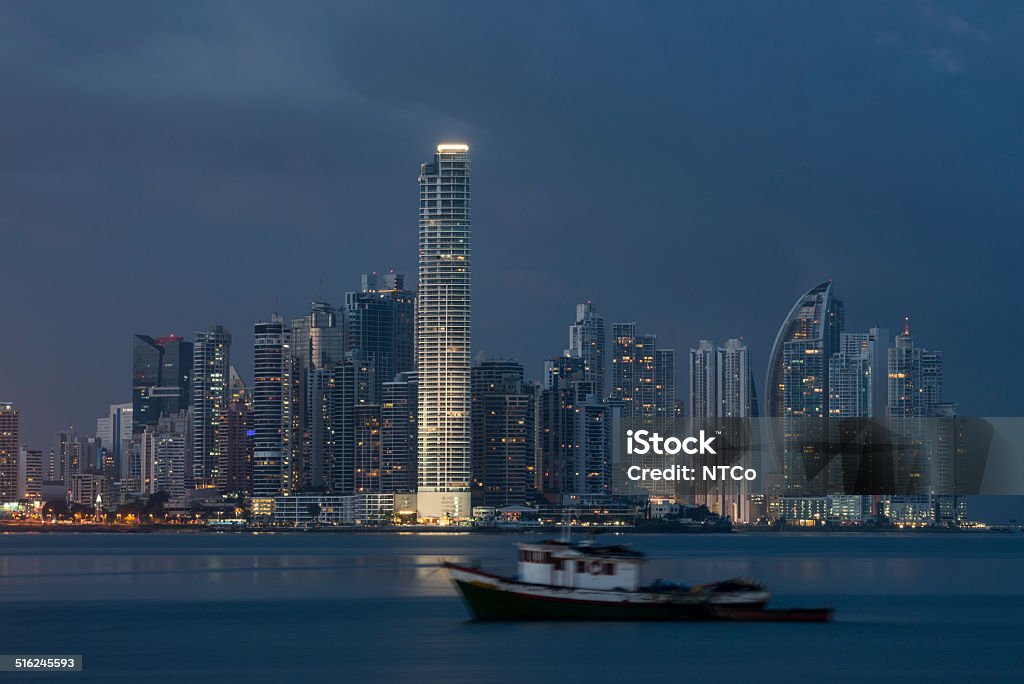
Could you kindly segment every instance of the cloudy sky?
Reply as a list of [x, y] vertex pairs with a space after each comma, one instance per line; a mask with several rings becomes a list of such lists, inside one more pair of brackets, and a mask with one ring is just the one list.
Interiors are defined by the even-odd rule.
[[9, 2], [0, 3], [0, 244], [3, 302], [0, 342], [0, 399], [18, 402], [28, 445], [48, 448], [53, 431], [71, 424], [88, 433], [108, 404], [130, 399], [130, 334], [185, 334], [221, 322], [235, 335], [232, 357], [244, 377], [251, 377], [251, 324], [274, 311], [299, 316], [315, 297], [339, 303], [364, 272], [395, 267], [415, 278], [417, 167], [441, 140], [467, 141], [474, 157], [474, 344], [477, 351], [519, 358], [539, 377], [542, 359], [563, 350], [575, 303], [591, 297], [609, 321], [633, 320], [682, 354], [699, 339], [745, 336], [761, 369], [777, 327], [799, 293], [830, 277], [847, 304], [849, 328], [898, 327], [908, 312], [920, 344], [946, 352], [946, 396], [971, 415], [1022, 415], [1020, 283], [1024, 93], [1024, 6], [1019, 3], [608, 3], [588, 2], [145, 3]]

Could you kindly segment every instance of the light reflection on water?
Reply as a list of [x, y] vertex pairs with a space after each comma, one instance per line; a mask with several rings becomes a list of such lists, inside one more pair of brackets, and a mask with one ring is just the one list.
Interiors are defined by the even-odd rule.
[[[479, 561], [498, 572], [514, 573], [514, 537], [502, 535], [270, 534], [150, 535], [50, 534], [0, 536], [0, 601], [48, 599], [120, 599], [138, 590], [151, 598], [233, 600], [302, 597], [411, 596], [454, 596], [446, 573], [436, 571], [442, 557], [457, 562]], [[757, 579], [778, 592], [793, 595], [993, 593], [1024, 594], [1024, 539], [1001, 535], [856, 535], [814, 536], [769, 534], [735, 535], [655, 535], [607, 538], [611, 541], [626, 541], [651, 555], [644, 576], [697, 584], [736, 576]]]

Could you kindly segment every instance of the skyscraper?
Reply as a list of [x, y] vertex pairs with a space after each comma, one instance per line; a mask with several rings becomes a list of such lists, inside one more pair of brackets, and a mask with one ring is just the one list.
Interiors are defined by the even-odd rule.
[[253, 428], [254, 432], [253, 479], [253, 497], [269, 500], [283, 494], [289, 494], [297, 484], [292, 469], [292, 451], [296, 434], [294, 415], [294, 402], [297, 397], [292, 349], [291, 332], [280, 316], [274, 314], [269, 322], [257, 322], [254, 327], [254, 360], [255, 380], [253, 390]]
[[624, 418], [639, 418], [649, 422], [655, 419], [672, 419], [675, 413], [675, 352], [671, 349], [658, 350], [656, 336], [652, 334], [637, 335], [636, 323], [613, 324], [612, 385], [608, 401], [612, 407], [618, 407]]
[[656, 349], [654, 357], [655, 361], [654, 368], [654, 403], [653, 410], [655, 418], [661, 421], [671, 420], [675, 417], [676, 407], [676, 358], [674, 349]]
[[345, 345], [344, 318], [338, 316], [332, 305], [326, 302], [314, 302], [310, 314], [291, 321], [292, 349], [295, 359], [294, 371], [297, 396], [293, 403], [295, 434], [292, 447], [293, 487], [302, 490], [330, 485], [326, 451], [329, 438], [326, 373], [332, 365], [343, 360]]
[[748, 349], [745, 343], [740, 339], [732, 338], [716, 349], [716, 378], [717, 416], [725, 418], [748, 418], [757, 416], [756, 399]]
[[0, 402], [0, 502], [16, 501], [19, 497], [20, 426], [19, 413], [12, 402]]
[[229, 406], [231, 373], [230, 362], [231, 335], [219, 324], [207, 330], [195, 333], [192, 379], [193, 406], [192, 441], [192, 481], [196, 488], [214, 487], [217, 481]]
[[568, 382], [585, 382], [589, 388], [587, 393], [597, 393], [592, 381], [588, 379], [586, 360], [578, 356], [564, 355], [558, 357], [554, 357], [545, 361], [543, 385], [545, 389], [556, 389], [562, 384]]
[[471, 450], [470, 440], [471, 280], [470, 161], [467, 144], [440, 144], [432, 161], [422, 164], [419, 176], [419, 276], [416, 331], [418, 386], [418, 510], [422, 518], [438, 520], [467, 518], [470, 512]]
[[843, 303], [834, 295], [831, 280], [814, 287], [798, 299], [783, 322], [773, 344], [769, 360], [765, 389], [768, 416], [783, 419], [768, 421], [769, 442], [782, 475], [782, 491], [794, 495], [824, 495], [828, 478], [821, 476], [827, 466], [827, 417], [829, 413], [829, 360], [838, 347], [845, 316]]
[[523, 367], [518, 361], [496, 359], [482, 362], [472, 368], [472, 441], [474, 489], [478, 503], [489, 506], [521, 505], [525, 502], [527, 493], [534, 489], [536, 465], [534, 434], [535, 402], [533, 386], [525, 382]]
[[134, 412], [134, 403], [126, 403], [110, 405], [108, 416], [97, 419], [96, 436], [100, 439], [101, 445], [113, 459], [115, 473], [118, 478], [129, 478], [132, 437], [135, 431], [133, 418]]
[[187, 439], [189, 428], [187, 411], [182, 411], [177, 413], [161, 417], [154, 431], [155, 439], [152, 468], [153, 478], [152, 488], [154, 492], [162, 491], [167, 493], [172, 501], [181, 502], [184, 497], [186, 487], [190, 474], [186, 469], [188, 448]]
[[[743, 447], [748, 438], [748, 424], [738, 420], [756, 416], [756, 402], [747, 346], [740, 339], [732, 338], [719, 347], [709, 340], [701, 340], [696, 348], [691, 348], [689, 354], [690, 382], [690, 417], [695, 420], [692, 429], [714, 430], [722, 434], [718, 465], [734, 465], [736, 457], [748, 454]], [[745, 483], [699, 481], [694, 485], [695, 503], [706, 505], [713, 512], [730, 516], [736, 521], [751, 522], [749, 495]]]
[[417, 438], [417, 381], [415, 373], [398, 373], [393, 381], [382, 383], [381, 423], [381, 493], [401, 493], [414, 492], [416, 488], [417, 452], [416, 446]]
[[220, 445], [216, 484], [218, 491], [222, 493], [247, 495], [252, 493], [253, 441], [254, 436], [252, 399], [251, 392], [232, 366], [230, 370], [229, 393], [228, 405], [224, 421], [224, 429], [219, 432]]
[[[333, 364], [330, 368], [314, 372], [314, 382], [325, 389], [327, 437], [324, 447], [325, 482], [335, 494], [352, 494], [356, 488], [357, 467], [363, 468], [367, 478], [360, 479], [360, 486], [366, 488], [371, 486], [368, 477], [379, 477], [367, 471], [380, 469], [369, 449], [373, 446], [366, 443], [375, 438], [379, 447], [379, 425], [377, 429], [378, 435], [370, 435], [365, 431], [374, 429], [373, 411], [379, 412], [379, 406], [370, 403], [375, 383], [373, 364], [359, 350], [345, 354], [344, 361]], [[358, 444], [357, 434], [362, 437], [362, 444]]]
[[19, 466], [19, 482], [20, 498], [29, 499], [40, 499], [42, 494], [43, 456], [42, 451], [36, 450], [30, 450], [22, 448]]
[[173, 334], [155, 339], [147, 335], [135, 334], [132, 339], [133, 359], [132, 421], [134, 434], [142, 432], [145, 427], [156, 425], [159, 417], [187, 409], [191, 401], [190, 383], [193, 361], [193, 344]]
[[534, 476], [534, 486], [552, 503], [563, 504], [596, 503], [609, 495], [611, 480], [609, 466], [611, 451], [610, 408], [594, 392], [594, 383], [590, 381], [582, 358], [570, 356], [553, 358], [545, 363], [545, 383], [535, 401], [535, 432], [537, 471]]
[[905, 512], [905, 521], [930, 519], [931, 507], [928, 497], [934, 490], [932, 467], [937, 446], [926, 419], [953, 411], [942, 407], [942, 352], [934, 352], [915, 345], [908, 320], [902, 333], [896, 337], [895, 346], [888, 351], [888, 413], [890, 428], [899, 441], [899, 451], [896, 465], [894, 492], [906, 492], [912, 496], [902, 498], [901, 503], [915, 510]]
[[404, 289], [404, 275], [393, 272], [363, 274], [361, 291], [347, 293], [345, 310], [346, 342], [346, 351], [360, 350], [374, 363], [376, 382], [371, 400], [379, 404], [382, 383], [392, 381], [397, 373], [413, 372], [415, 365], [414, 351], [415, 331], [415, 293]]
[[866, 333], [840, 333], [839, 349], [832, 355], [829, 364], [829, 438], [834, 450], [841, 453], [830, 462], [829, 482], [834, 491], [830, 499], [829, 517], [841, 523], [859, 523], [872, 514], [870, 496], [847, 495], [834, 493], [841, 486], [846, 491], [862, 490], [874, 487], [868, 483], [882, 481], [881, 474], [873, 471], [875, 461], [870, 456], [875, 439], [875, 429], [879, 424], [869, 419], [883, 417], [886, 412], [886, 370], [890, 337], [887, 329], [872, 328]]
[[598, 399], [603, 401], [605, 397], [605, 360], [606, 352], [604, 319], [598, 313], [592, 302], [588, 300], [584, 303], [578, 304], [576, 310], [576, 321], [569, 329], [569, 345], [566, 351], [567, 356], [583, 359], [585, 371], [583, 379], [593, 383], [594, 393]]
[[696, 418], [713, 417], [718, 415], [717, 384], [717, 357], [713, 342], [706, 340], [701, 340], [696, 348], [691, 348], [689, 354], [689, 368], [690, 388], [688, 405], [691, 417]]

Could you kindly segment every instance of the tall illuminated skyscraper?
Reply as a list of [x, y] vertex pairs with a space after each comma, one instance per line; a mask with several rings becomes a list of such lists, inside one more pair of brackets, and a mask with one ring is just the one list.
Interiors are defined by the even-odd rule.
[[829, 363], [833, 354], [839, 350], [840, 334], [844, 328], [845, 312], [843, 302], [835, 296], [831, 281], [826, 281], [808, 291], [797, 300], [780, 328], [770, 354], [765, 389], [768, 416], [783, 420], [768, 422], [769, 439], [777, 464], [781, 466], [784, 490], [787, 494], [802, 496], [822, 496], [827, 486], [826, 479], [818, 476], [827, 465], [828, 453], [820, 446], [827, 442], [826, 418], [829, 414]]
[[222, 449], [224, 432], [227, 428], [227, 416], [230, 398], [230, 355], [231, 335], [219, 324], [206, 331], [197, 332], [195, 336], [192, 379], [193, 405], [192, 436], [192, 478], [195, 487], [213, 487], [217, 481]]
[[254, 327], [254, 339], [255, 381], [253, 389], [254, 425], [253, 497], [269, 500], [278, 495], [291, 493], [295, 485], [292, 468], [292, 458], [294, 427], [293, 401], [296, 396], [291, 332], [282, 318], [275, 313], [269, 322], [257, 322]]
[[20, 450], [19, 413], [12, 402], [0, 402], [0, 502], [14, 501], [18, 499], [18, 469]]
[[418, 387], [418, 509], [421, 517], [441, 521], [468, 517], [470, 512], [471, 448], [470, 444], [471, 360], [471, 269], [470, 162], [467, 144], [440, 144], [432, 161], [422, 164], [419, 176], [419, 278], [416, 326]]

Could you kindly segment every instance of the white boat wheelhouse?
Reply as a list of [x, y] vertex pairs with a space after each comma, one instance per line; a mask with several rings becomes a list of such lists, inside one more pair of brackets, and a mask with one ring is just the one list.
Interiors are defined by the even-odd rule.
[[541, 585], [596, 590], [636, 591], [640, 585], [640, 567], [645, 561], [643, 554], [630, 550], [625, 546], [598, 546], [586, 542], [580, 543], [553, 541], [545, 541], [534, 544], [524, 543], [518, 544], [518, 577], [521, 582]]

